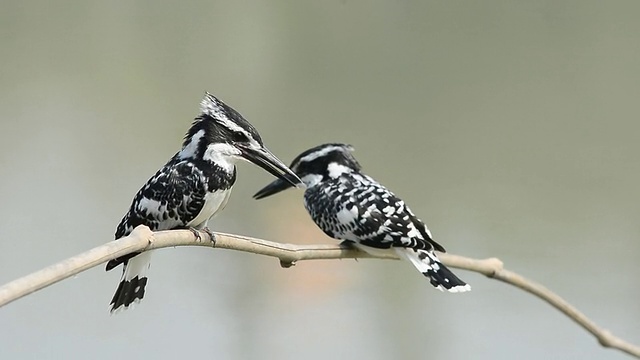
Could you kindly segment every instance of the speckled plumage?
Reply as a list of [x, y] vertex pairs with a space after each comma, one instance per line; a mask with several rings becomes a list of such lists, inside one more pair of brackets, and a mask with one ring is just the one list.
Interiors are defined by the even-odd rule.
[[428, 250], [434, 249], [444, 251], [443, 247], [438, 244], [432, 239], [429, 231], [422, 221], [415, 216], [403, 201], [367, 175], [349, 172], [334, 178], [328, 178], [318, 185], [310, 187], [304, 194], [304, 204], [311, 217], [322, 230], [333, 238], [353, 241], [369, 247], [384, 249], [392, 247], [403, 247]]
[[[205, 194], [222, 193], [229, 192], [236, 180], [236, 171], [229, 173], [221, 171], [218, 167], [213, 164], [198, 163], [192, 160], [181, 160], [177, 154], [158, 171], [137, 193], [129, 210], [118, 226], [115, 235], [117, 239], [127, 235], [137, 226], [143, 224], [147, 226], [152, 230], [163, 230], [189, 226], [197, 228], [203, 224], [192, 223], [205, 205]], [[216, 212], [212, 212], [205, 220], [211, 217]]]
[[[217, 165], [190, 160], [181, 160], [177, 154], [158, 171], [136, 194], [129, 210], [116, 229], [115, 239], [129, 235], [136, 226], [144, 224], [154, 231], [185, 228], [191, 227], [199, 229], [205, 226], [207, 221], [224, 207], [236, 178], [236, 171], [229, 173], [221, 171]], [[107, 264], [107, 271], [118, 265], [136, 254], [130, 254], [124, 257], [112, 260]], [[206, 213], [202, 213], [207, 199], [214, 204], [208, 204]]]
[[[172, 157], [137, 193], [128, 211], [121, 221], [116, 230], [115, 238], [118, 239], [129, 234], [137, 225], [146, 225], [152, 230], [191, 229], [205, 229], [209, 220], [225, 207], [236, 179], [236, 160], [243, 159], [253, 162], [275, 175], [282, 177], [293, 184], [301, 183], [299, 179], [279, 160], [264, 147], [262, 140], [256, 129], [236, 111], [212, 95], [207, 93], [201, 103], [201, 113], [195, 120], [185, 136], [181, 150]], [[138, 302], [144, 297], [147, 280], [146, 272], [150, 262], [150, 252], [131, 254], [109, 261], [105, 269], [110, 270], [123, 263], [123, 276], [111, 302], [112, 312]]]
[[[372, 178], [362, 173], [360, 165], [351, 153], [354, 148], [344, 144], [324, 144], [305, 151], [293, 160], [289, 167], [301, 177], [307, 188], [304, 195], [304, 205], [314, 222], [330, 237], [350, 242], [366, 252], [394, 251], [410, 262], [424, 275], [429, 278], [432, 285], [439, 289], [454, 292], [468, 291], [470, 287], [456, 276], [438, 260], [434, 250], [445, 252], [444, 248], [434, 240], [426, 225], [410, 210], [402, 200]], [[277, 180], [255, 194], [255, 198], [261, 198], [285, 189], [287, 186]]]

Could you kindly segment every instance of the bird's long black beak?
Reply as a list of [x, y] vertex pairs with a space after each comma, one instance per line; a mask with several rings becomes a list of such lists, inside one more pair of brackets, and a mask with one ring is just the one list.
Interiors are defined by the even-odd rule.
[[293, 186], [295, 187], [304, 186], [302, 182], [297, 175], [273, 154], [267, 149], [263, 147], [259, 149], [247, 148], [242, 147], [241, 151], [244, 158], [264, 169], [281, 180], [288, 186]]
[[287, 189], [291, 187], [290, 184], [281, 179], [277, 179], [272, 182], [254, 194], [253, 198], [257, 199], [261, 199], [270, 196]]

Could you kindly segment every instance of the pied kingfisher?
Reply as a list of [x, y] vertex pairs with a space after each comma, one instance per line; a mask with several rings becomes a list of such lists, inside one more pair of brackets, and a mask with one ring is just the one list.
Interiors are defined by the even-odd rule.
[[[182, 147], [137, 193], [128, 212], [123, 218], [117, 228], [114, 238], [118, 239], [129, 234], [136, 226], [143, 224], [153, 230], [186, 229], [203, 229], [209, 233], [206, 222], [225, 207], [236, 179], [236, 169], [235, 164], [238, 159], [247, 160], [259, 166], [293, 186], [302, 185], [300, 179], [263, 145], [263, 141], [255, 128], [236, 111], [207, 92], [201, 102], [201, 113], [193, 122], [184, 139]], [[106, 268], [107, 272], [122, 263], [124, 267], [122, 278], [110, 304], [112, 313], [121, 308], [127, 309], [133, 302], [138, 302], [144, 297], [147, 280], [146, 272], [150, 263], [150, 252], [131, 254], [108, 261]]]
[[[423, 222], [414, 215], [404, 202], [372, 178], [362, 173], [361, 167], [352, 154], [353, 147], [345, 144], [332, 143], [318, 146], [305, 151], [299, 155], [291, 162], [290, 168], [300, 177], [307, 188], [304, 194], [304, 204], [312, 219], [328, 236], [345, 241], [368, 253], [395, 251], [401, 258], [410, 261], [430, 282], [436, 288], [453, 292], [469, 291], [470, 287], [439, 261], [434, 250], [445, 252], [444, 248], [433, 240], [431, 233]], [[288, 182], [277, 179], [256, 193], [253, 197], [260, 199], [277, 193], [291, 186]]]

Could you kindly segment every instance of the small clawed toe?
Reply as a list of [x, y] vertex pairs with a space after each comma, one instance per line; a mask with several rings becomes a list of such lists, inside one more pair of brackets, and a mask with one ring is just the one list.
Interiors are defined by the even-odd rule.
[[196, 238], [197, 243], [202, 241], [202, 238], [199, 231], [196, 229], [192, 227], [191, 226], [188, 230], [192, 232]]

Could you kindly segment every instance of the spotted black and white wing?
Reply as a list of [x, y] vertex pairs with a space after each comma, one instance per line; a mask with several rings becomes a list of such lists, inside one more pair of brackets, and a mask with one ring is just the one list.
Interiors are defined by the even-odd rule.
[[116, 233], [116, 238], [126, 236], [137, 226], [143, 224], [147, 226], [152, 230], [164, 230], [187, 226], [202, 210], [205, 200], [206, 187], [200, 170], [195, 167], [192, 162], [184, 161], [179, 161], [172, 159], [150, 179], [137, 193], [129, 210], [117, 228]]
[[425, 224], [414, 215], [404, 202], [383, 186], [364, 174], [343, 174], [342, 176], [325, 182], [322, 186], [310, 189], [305, 193], [305, 206], [320, 228], [331, 237], [356, 242], [370, 247], [384, 249], [392, 247], [401, 247], [419, 249], [444, 251], [444, 248], [433, 240]]
[[462, 292], [470, 290], [469, 286], [440, 262], [434, 252], [436, 250], [444, 252], [444, 248], [433, 240], [429, 231], [423, 222], [414, 215], [404, 202], [370, 177], [356, 173], [346, 173], [336, 178], [324, 181], [321, 186], [309, 188], [305, 193], [305, 206], [316, 223], [326, 234], [334, 238], [351, 241], [364, 251], [373, 252], [372, 249], [393, 249], [401, 257], [412, 263], [430, 282], [435, 288], [452, 292]]
[[[185, 136], [180, 151], [142, 187], [136, 195], [130, 208], [116, 229], [116, 239], [128, 235], [136, 226], [145, 225], [154, 230], [165, 230], [181, 228], [202, 228], [206, 230], [209, 219], [224, 208], [229, 198], [232, 187], [236, 180], [236, 161], [246, 160], [259, 166], [292, 186], [301, 185], [301, 181], [296, 174], [266, 148], [259, 133], [241, 114], [211, 94], [206, 93], [200, 104], [200, 114], [195, 118]], [[119, 264], [124, 264], [123, 277], [112, 301], [112, 311], [127, 307], [141, 299], [144, 293], [147, 278], [144, 274], [149, 265], [149, 251], [139, 254], [132, 254], [110, 261], [107, 265], [107, 271]]]
[[[231, 192], [230, 188], [235, 180], [235, 173], [227, 179], [220, 179], [210, 174], [206, 174], [192, 161], [181, 160], [176, 155], [146, 183], [137, 193], [129, 210], [120, 223], [116, 231], [116, 239], [126, 236], [137, 226], [143, 224], [147, 226], [152, 230], [167, 230], [193, 227], [198, 228], [205, 226], [208, 220], [218, 211], [224, 208]], [[143, 297], [147, 280], [146, 273], [150, 263], [150, 252], [134, 253], [109, 261], [105, 269], [110, 270], [120, 264], [124, 264], [123, 275], [117, 290], [111, 302], [112, 311], [139, 301]], [[214, 184], [216, 191], [208, 191]]]

